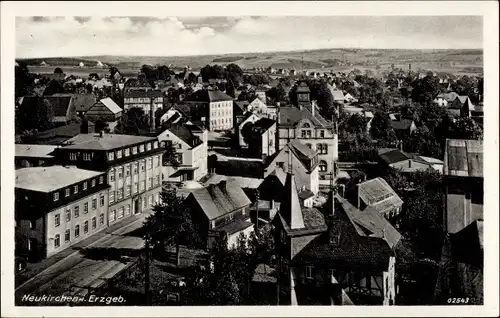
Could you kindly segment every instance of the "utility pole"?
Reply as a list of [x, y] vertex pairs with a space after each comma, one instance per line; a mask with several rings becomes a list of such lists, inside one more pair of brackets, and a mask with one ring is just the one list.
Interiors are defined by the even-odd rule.
[[258, 235], [259, 227], [259, 200], [260, 194], [258, 188], [256, 191], [256, 227], [257, 233]]

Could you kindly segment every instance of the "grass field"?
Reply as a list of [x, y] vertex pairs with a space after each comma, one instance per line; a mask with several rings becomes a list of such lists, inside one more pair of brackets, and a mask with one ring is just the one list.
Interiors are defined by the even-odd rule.
[[[481, 73], [483, 65], [483, 50], [380, 50], [358, 49], [326, 49], [321, 50], [260, 53], [169, 57], [141, 56], [105, 56], [35, 59], [28, 59], [22, 60], [28, 64], [33, 72], [52, 72], [56, 66], [60, 66], [68, 74], [82, 75], [86, 76], [92, 72], [103, 74], [107, 69], [91, 68], [80, 68], [76, 66], [80, 60], [89, 65], [96, 65], [97, 61], [116, 66], [122, 71], [130, 75], [137, 73], [143, 64], [156, 65], [160, 64], [171, 65], [175, 67], [182, 67], [189, 64], [195, 71], [208, 64], [224, 64], [234, 63], [243, 68], [264, 67], [285, 68], [303, 70], [325, 70], [343, 71], [357, 68], [361, 70], [369, 69], [374, 70], [386, 70], [392, 66], [408, 69], [410, 63], [413, 70], [430, 70], [454, 73], [458, 75], [466, 74], [473, 75]], [[338, 62], [349, 62], [352, 66], [338, 66]], [[47, 67], [38, 67], [42, 60], [50, 65]]]

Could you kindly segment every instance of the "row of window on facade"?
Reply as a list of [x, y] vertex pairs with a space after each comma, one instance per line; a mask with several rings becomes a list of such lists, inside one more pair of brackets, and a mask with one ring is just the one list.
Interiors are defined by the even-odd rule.
[[[66, 228], [65, 233], [65, 242], [70, 242], [71, 240], [71, 230]], [[56, 234], [54, 240], [54, 247], [56, 248], [60, 247], [60, 234]], [[74, 229], [74, 237], [75, 239], [79, 237], [80, 235], [80, 226], [81, 225], [77, 224]], [[97, 220], [95, 216], [91, 218], [91, 222], [92, 230], [96, 230], [97, 226]], [[89, 222], [87, 219], [85, 222], [84, 220], [83, 231], [86, 235], [89, 231]], [[104, 225], [104, 213], [101, 213], [99, 217], [99, 226], [100, 226]]]
[[[151, 99], [152, 98], [146, 97], [144, 98], [124, 98], [124, 103], [150, 103]], [[159, 103], [163, 103], [163, 97], [157, 97], [153, 99], [153, 101]]]
[[[139, 192], [142, 192], [146, 190], [146, 182], [145, 180], [138, 183], [134, 183], [133, 189], [131, 185], [127, 185], [123, 188], [120, 188], [115, 191], [110, 189], [109, 194], [109, 202], [110, 204], [115, 202], [115, 193], [116, 195], [116, 201], [124, 199], [129, 197], [132, 193], [135, 194]], [[156, 186], [160, 186], [160, 175], [156, 175], [154, 179], [149, 177], [147, 187], [148, 190]]]
[[[312, 129], [305, 129], [301, 130], [301, 138], [304, 139], [309, 139], [313, 138], [312, 135]], [[320, 134], [319, 138], [325, 138], [325, 131], [323, 130], [319, 130]]]
[[[65, 220], [66, 222], [70, 222], [73, 214], [73, 218], [78, 218], [80, 215], [80, 204], [73, 206], [73, 208], [68, 208], [66, 211], [65, 216]], [[59, 213], [58, 213], [54, 215], [54, 222], [55, 228], [59, 226], [61, 222], [60, 215]], [[97, 209], [97, 198], [93, 198], [91, 201], [91, 209], [93, 210]], [[84, 202], [83, 205], [83, 213], [86, 214], [89, 212], [89, 202]], [[105, 196], [101, 195], [99, 199], [99, 203], [100, 207], [104, 206], [105, 202]]]
[[224, 119], [217, 119], [211, 120], [211, 125], [219, 125], [230, 124], [232, 123], [232, 119], [230, 118], [226, 118]]
[[233, 106], [229, 103], [221, 102], [219, 103], [213, 103], [212, 105], [213, 107], [222, 108], [220, 107], [225, 108], [229, 108]]
[[115, 153], [116, 155], [116, 159], [121, 159], [123, 154], [124, 158], [130, 156], [130, 154], [135, 155], [138, 153], [142, 153], [145, 151], [149, 151], [152, 149], [157, 149], [158, 147], [158, 141], [155, 141], [151, 143], [151, 142], [137, 146], [134, 146], [130, 148], [126, 148], [123, 150], [119, 150], [108, 152], [108, 160], [113, 161], [111, 160], [115, 160]]
[[[69, 197], [71, 194], [71, 188], [66, 188], [64, 191], [65, 197]], [[81, 184], [83, 192], [84, 190], [85, 192], [88, 188], [88, 182], [86, 181]], [[77, 194], [79, 191], [79, 184], [73, 186], [73, 194]], [[59, 192], [54, 192], [53, 197], [54, 201], [58, 201], [59, 199]], [[92, 179], [90, 183], [91, 188], [96, 186], [96, 179]], [[100, 175], [99, 180], [99, 184], [103, 184], [104, 182], [104, 177]]]
[[[131, 164], [123, 165], [125, 166], [115, 168], [111, 168], [108, 174], [109, 176], [109, 182], [113, 182], [116, 179], [122, 179], [125, 172], [125, 177], [130, 176], [132, 172], [134, 175], [138, 174], [139, 168], [140, 166], [140, 171], [144, 172], [146, 169], [146, 160], [142, 160], [139, 162], [135, 162]], [[154, 157], [148, 158], [147, 163], [147, 169], [150, 170], [154, 167], [153, 166], [159, 167], [161, 163], [160, 156], [156, 156]], [[133, 169], [131, 173], [131, 168]], [[154, 164], [153, 162], [154, 159]], [[116, 174], [115, 172], [116, 169]]]
[[231, 114], [228, 110], [222, 111], [212, 111], [211, 113], [211, 117], [215, 117], [226, 116], [232, 115]]
[[[317, 144], [316, 146], [316, 150], [318, 153], [319, 154], [328, 154], [328, 144]], [[304, 144], [311, 149], [312, 149], [312, 145], [309, 143]]]
[[[328, 165], [326, 161], [322, 160], [319, 163], [319, 171], [322, 172], [326, 172], [328, 167]], [[282, 169], [282, 170], [287, 171], [288, 168], [286, 167], [285, 166], [284, 162], [276, 162], [276, 166]]]

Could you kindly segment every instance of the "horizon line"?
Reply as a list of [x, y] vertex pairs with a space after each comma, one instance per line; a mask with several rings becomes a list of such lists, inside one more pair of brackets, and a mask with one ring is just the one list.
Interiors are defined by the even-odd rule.
[[302, 52], [306, 53], [310, 51], [333, 50], [371, 50], [386, 51], [393, 50], [416, 51], [464, 51], [479, 50], [484, 51], [483, 47], [475, 48], [379, 48], [345, 47], [336, 47], [332, 48], [326, 48], [306, 49], [290, 50], [268, 51], [242, 52], [218, 53], [205, 54], [167, 55], [143, 55], [109, 54], [81, 55], [52, 56], [26, 57], [17, 57], [14, 59], [25, 59], [62, 58], [103, 57], [107, 56], [112, 57], [116, 56], [119, 57], [169, 57], [173, 58], [178, 57], [210, 56], [232, 55], [239, 54], [258, 54], [275, 53]]

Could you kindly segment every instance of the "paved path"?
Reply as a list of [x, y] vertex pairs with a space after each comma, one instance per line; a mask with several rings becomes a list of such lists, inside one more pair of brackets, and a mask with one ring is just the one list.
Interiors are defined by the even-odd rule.
[[[134, 251], [142, 249], [144, 245], [143, 238], [133, 232], [140, 229], [145, 219], [152, 212], [148, 212], [133, 216], [130, 220], [121, 224], [117, 224], [99, 234], [96, 238], [92, 237], [93, 241], [89, 241], [86, 245], [79, 244], [71, 248], [69, 252], [57, 257], [55, 263], [49, 262], [49, 266], [19, 285], [15, 291], [16, 304], [23, 305], [22, 299], [24, 295], [51, 295], [55, 296], [62, 295], [83, 295], [87, 293], [89, 287], [96, 287], [110, 278], [127, 266], [130, 260], [120, 257], [122, 253]], [[83, 253], [81, 248], [85, 248], [91, 252], [98, 250], [95, 254]]]

